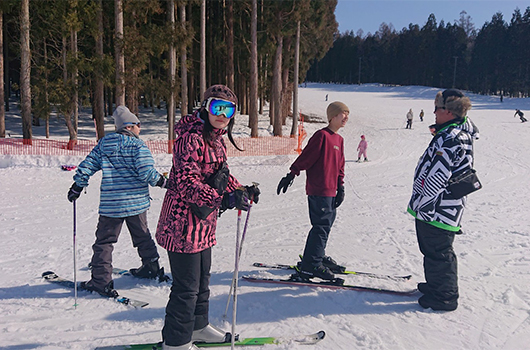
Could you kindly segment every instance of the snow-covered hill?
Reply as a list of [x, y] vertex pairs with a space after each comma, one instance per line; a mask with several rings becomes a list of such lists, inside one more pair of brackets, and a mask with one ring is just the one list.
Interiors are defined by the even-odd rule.
[[[469, 94], [474, 106], [469, 115], [480, 129], [481, 137], [475, 144], [476, 167], [484, 188], [470, 196], [463, 221], [464, 235], [456, 236], [455, 247], [459, 260], [460, 306], [456, 311], [447, 313], [424, 310], [417, 304], [417, 296], [397, 296], [372, 293], [257, 284], [240, 281], [237, 330], [243, 337], [273, 335], [278, 336], [326, 330], [328, 336], [312, 349], [527, 349], [530, 342], [530, 231], [527, 216], [530, 211], [530, 124], [513, 117], [516, 108], [530, 111], [530, 99], [504, 99], [503, 104], [495, 97]], [[65, 197], [74, 173], [62, 171], [59, 165], [80, 163], [80, 157], [58, 157], [0, 156], [0, 331], [0, 349], [92, 349], [97, 346], [159, 341], [169, 290], [169, 285], [140, 281], [124, 276], [115, 278], [115, 287], [123, 293], [150, 303], [145, 309], [133, 309], [97, 296], [80, 292], [76, 309], [72, 290], [60, 288], [41, 280], [41, 272], [51, 269], [70, 279], [73, 275], [72, 205]], [[351, 269], [392, 274], [412, 273], [414, 282], [391, 283], [357, 276], [348, 277], [348, 282], [368, 286], [408, 288], [423, 280], [422, 259], [416, 241], [413, 218], [406, 212], [415, 164], [431, 138], [428, 127], [433, 121], [433, 102], [437, 89], [417, 86], [399, 87], [309, 84], [299, 90], [301, 113], [324, 118], [327, 103], [340, 99], [351, 109], [349, 124], [341, 130], [346, 146], [346, 199], [341, 207], [330, 237], [327, 253]], [[240, 157], [229, 158], [230, 171], [243, 183], [260, 182], [262, 195], [252, 210], [241, 262], [241, 275], [279, 276], [287, 273], [253, 268], [253, 261], [293, 263], [302, 251], [309, 228], [304, 174], [297, 179], [286, 194], [276, 195], [276, 185], [296, 156]], [[230, 329], [230, 319], [223, 319], [234, 263], [236, 212], [226, 212], [219, 220], [218, 243], [213, 252], [210, 321], [217, 326]], [[86, 281], [97, 219], [100, 176], [94, 176], [87, 191], [77, 202], [77, 279]], [[140, 262], [125, 228], [114, 251], [114, 266], [125, 268], [138, 267]], [[140, 113], [143, 139], [163, 139], [167, 133], [161, 113]], [[164, 191], [155, 187], [150, 191], [153, 199], [148, 215], [151, 232], [155, 231]], [[369, 163], [356, 163], [356, 148], [362, 134], [367, 135]], [[13, 138], [20, 134], [20, 119], [13, 108], [6, 118], [8, 131]], [[81, 115], [80, 137], [94, 137], [92, 121], [87, 113]], [[156, 167], [168, 172], [172, 164], [170, 155], [155, 155]], [[406, 113], [412, 107], [415, 116], [412, 130], [405, 130]], [[309, 347], [290, 343], [263, 349], [305, 349]], [[238, 116], [238, 132], [245, 134], [246, 116]], [[326, 124], [306, 124], [309, 135]], [[161, 248], [162, 264], [168, 269], [167, 255]], [[43, 135], [43, 127], [34, 127], [35, 136]], [[426, 115], [424, 123], [417, 116], [422, 108]], [[58, 134], [58, 122], [54, 120], [51, 128]]]

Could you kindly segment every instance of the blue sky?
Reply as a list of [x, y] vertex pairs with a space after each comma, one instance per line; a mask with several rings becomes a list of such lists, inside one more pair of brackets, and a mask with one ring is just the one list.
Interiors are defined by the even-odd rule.
[[361, 28], [366, 36], [369, 32], [373, 34], [377, 31], [382, 22], [391, 23], [398, 32], [404, 27], [408, 27], [409, 23], [418, 24], [421, 28], [426, 22], [430, 14], [434, 13], [438, 25], [442, 20], [452, 23], [460, 17], [460, 12], [465, 10], [472, 20], [476, 29], [480, 29], [486, 21], [491, 21], [492, 16], [497, 12], [502, 12], [504, 20], [509, 23], [517, 6], [523, 14], [526, 9], [530, 5], [530, 1], [494, 0], [462, 0], [458, 1], [448, 0], [418, 0], [414, 1], [394, 0], [339, 0], [335, 13], [336, 18], [339, 25], [339, 31], [343, 32], [353, 30], [355, 34]]

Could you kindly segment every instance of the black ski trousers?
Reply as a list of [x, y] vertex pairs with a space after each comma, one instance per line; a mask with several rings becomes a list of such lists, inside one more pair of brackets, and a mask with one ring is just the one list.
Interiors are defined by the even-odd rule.
[[420, 220], [416, 219], [416, 232], [420, 250], [424, 257], [424, 272], [426, 281], [433, 297], [438, 300], [452, 302], [457, 301], [459, 296], [458, 289], [457, 258], [452, 246], [455, 236], [455, 232], [442, 229]]
[[308, 235], [304, 251], [301, 269], [304, 270], [310, 270], [321, 265], [323, 257], [325, 256], [325, 251], [330, 231], [336, 217], [335, 198], [309, 195], [308, 198], [309, 212], [310, 220], [312, 227]]
[[112, 279], [112, 254], [115, 242], [116, 244], [122, 228], [124, 220], [131, 235], [133, 245], [136, 249], [143, 263], [159, 257], [155, 243], [148, 228], [147, 217], [147, 211], [134, 216], [119, 218], [107, 217], [100, 214], [96, 232], [96, 240], [92, 247], [93, 253], [91, 264], [92, 274], [91, 284], [98, 289], [103, 289]]
[[173, 280], [169, 299], [166, 309], [166, 313], [164, 326], [162, 330], [162, 337], [166, 345], [173, 346], [179, 346], [191, 342], [193, 331], [201, 329], [208, 325], [209, 299], [210, 292], [209, 288], [211, 259], [211, 247], [198, 253], [191, 254], [168, 252], [172, 276]]

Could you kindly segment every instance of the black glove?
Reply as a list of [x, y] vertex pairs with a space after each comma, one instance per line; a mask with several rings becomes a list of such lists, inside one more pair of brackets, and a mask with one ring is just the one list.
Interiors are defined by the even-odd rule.
[[243, 188], [239, 188], [232, 192], [224, 194], [221, 204], [220, 210], [223, 211], [235, 208], [240, 210], [247, 211], [249, 207], [249, 199], [247, 191]]
[[78, 199], [83, 189], [84, 188], [79, 186], [74, 182], [70, 188], [68, 192], [67, 197], [70, 202], [72, 202]]
[[250, 186], [245, 186], [245, 190], [247, 191], [248, 195], [249, 198], [253, 200], [254, 203], [258, 203], [259, 199], [260, 191], [258, 187], [258, 184], [255, 183], [254, 185]]
[[335, 199], [335, 208], [338, 208], [342, 203], [344, 199], [345, 195], [344, 186], [342, 185], [340, 185], [337, 190], [337, 193]]
[[291, 173], [289, 173], [284, 177], [283, 177], [278, 185], [277, 190], [277, 194], [279, 195], [281, 190], [283, 189], [283, 193], [284, 193], [288, 190], [286, 189], [291, 186], [294, 180], [295, 175]]
[[165, 176], [161, 175], [160, 176], [160, 177], [156, 184], [156, 186], [163, 188], [166, 188], [167, 186], [167, 178]]
[[[210, 177], [206, 182], [209, 186], [216, 190], [219, 195], [222, 195], [225, 191], [229, 181], [230, 172], [225, 161], [219, 167], [219, 169], [214, 173]], [[200, 207], [193, 203], [190, 206], [193, 213], [198, 217], [204, 220], [216, 209], [208, 206], [202, 206]], [[221, 206], [220, 211], [220, 215], [223, 210]]]
[[217, 190], [218, 194], [223, 194], [228, 184], [230, 174], [226, 162], [223, 162], [220, 167], [219, 170], [210, 177], [206, 183], [214, 189]]

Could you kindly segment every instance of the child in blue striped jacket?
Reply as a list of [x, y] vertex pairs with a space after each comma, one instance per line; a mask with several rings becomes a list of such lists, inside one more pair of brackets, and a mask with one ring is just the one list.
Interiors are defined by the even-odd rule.
[[99, 219], [96, 232], [96, 241], [93, 246], [91, 280], [81, 283], [79, 287], [110, 297], [119, 296], [113, 285], [112, 274], [112, 258], [113, 244], [117, 242], [124, 220], [130, 232], [133, 244], [142, 260], [142, 267], [129, 271], [134, 275], [141, 278], [153, 278], [163, 276], [163, 272], [158, 263], [159, 255], [147, 223], [147, 211], [150, 205], [149, 185], [165, 188], [166, 178], [154, 168], [154, 160], [150, 151], [139, 137], [141, 125], [139, 119], [124, 106], [118, 106], [113, 114], [117, 131], [103, 137], [84, 160], [80, 163], [74, 176], [74, 182], [68, 193], [68, 200], [72, 202], [78, 199], [83, 188], [87, 187], [89, 178], [99, 170], [103, 173], [100, 189]]

